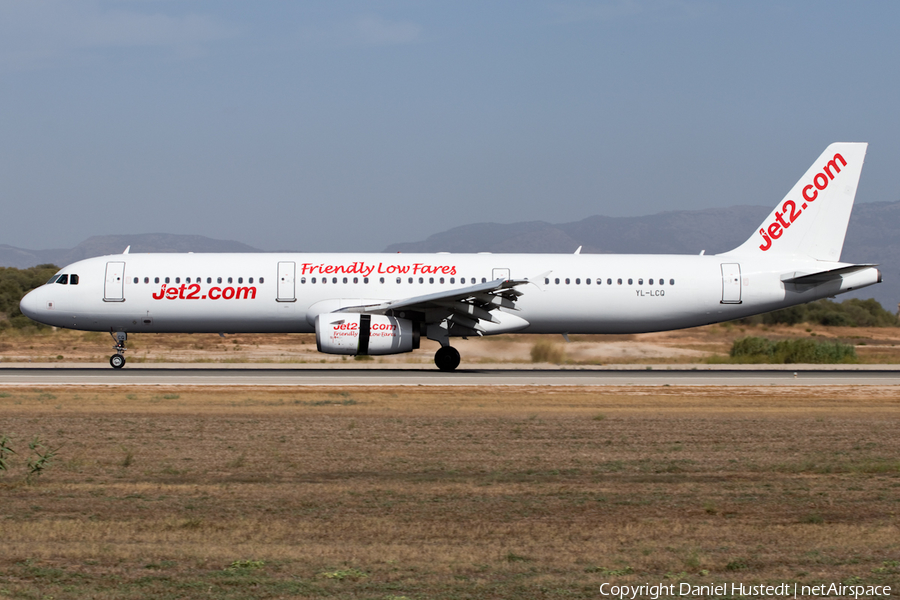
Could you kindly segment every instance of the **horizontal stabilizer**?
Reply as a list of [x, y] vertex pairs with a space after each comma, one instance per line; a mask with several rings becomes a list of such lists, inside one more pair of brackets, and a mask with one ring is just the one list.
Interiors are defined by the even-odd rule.
[[839, 279], [843, 276], [878, 266], [876, 264], [858, 264], [809, 274], [803, 274], [796, 272], [783, 275], [781, 279], [783, 283], [814, 285]]

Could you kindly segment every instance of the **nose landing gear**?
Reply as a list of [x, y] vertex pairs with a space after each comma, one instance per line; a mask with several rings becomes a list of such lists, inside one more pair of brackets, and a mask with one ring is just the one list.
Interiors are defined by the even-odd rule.
[[125, 365], [126, 361], [124, 354], [125, 350], [126, 350], [125, 343], [127, 339], [127, 333], [122, 331], [117, 332], [110, 332], [116, 343], [114, 347], [116, 354], [112, 355], [109, 361], [111, 366], [115, 369], [120, 369]]

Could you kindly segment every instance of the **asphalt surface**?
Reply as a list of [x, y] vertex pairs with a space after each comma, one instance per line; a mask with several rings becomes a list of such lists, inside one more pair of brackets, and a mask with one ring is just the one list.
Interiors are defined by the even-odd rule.
[[151, 385], [219, 386], [224, 385], [253, 386], [432, 386], [524, 385], [545, 386], [620, 386], [624, 385], [657, 386], [832, 386], [857, 385], [900, 385], [900, 371], [869, 369], [864, 370], [846, 369], [809, 370], [759, 369], [675, 370], [659, 367], [649, 370], [577, 370], [461, 369], [452, 373], [418, 369], [377, 369], [247, 368], [234, 369], [182, 367], [165, 368], [130, 365], [120, 370], [92, 367], [34, 367], [26, 368], [0, 367], [0, 385], [45, 386], [78, 385], [105, 385], [128, 386]]

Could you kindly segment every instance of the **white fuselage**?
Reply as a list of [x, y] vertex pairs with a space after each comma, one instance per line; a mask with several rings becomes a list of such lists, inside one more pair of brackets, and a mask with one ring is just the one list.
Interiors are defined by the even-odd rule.
[[427, 295], [500, 279], [530, 280], [517, 288], [521, 293], [513, 311], [500, 311], [522, 319], [509, 326], [490, 324], [485, 333], [635, 333], [683, 328], [734, 319], [831, 296], [878, 282], [881, 276], [875, 268], [861, 270], [822, 284], [801, 286], [782, 282], [788, 277], [839, 268], [845, 265], [802, 258], [744, 256], [500, 254], [126, 254], [87, 259], [65, 267], [60, 274], [77, 275], [78, 285], [51, 283], [29, 293], [20, 305], [27, 316], [46, 324], [79, 330], [141, 332], [314, 332], [316, 316], [346, 307]]

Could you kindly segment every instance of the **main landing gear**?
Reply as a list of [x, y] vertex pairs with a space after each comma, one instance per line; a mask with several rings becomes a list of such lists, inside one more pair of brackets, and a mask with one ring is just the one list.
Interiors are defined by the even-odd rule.
[[448, 345], [438, 349], [434, 357], [434, 361], [439, 370], [447, 372], [455, 370], [460, 365], [460, 354], [456, 349]]
[[114, 347], [116, 354], [112, 355], [109, 361], [111, 366], [115, 369], [120, 369], [125, 365], [126, 361], [124, 354], [125, 350], [125, 343], [127, 339], [127, 333], [122, 331], [118, 332], [110, 332], [116, 343]]

